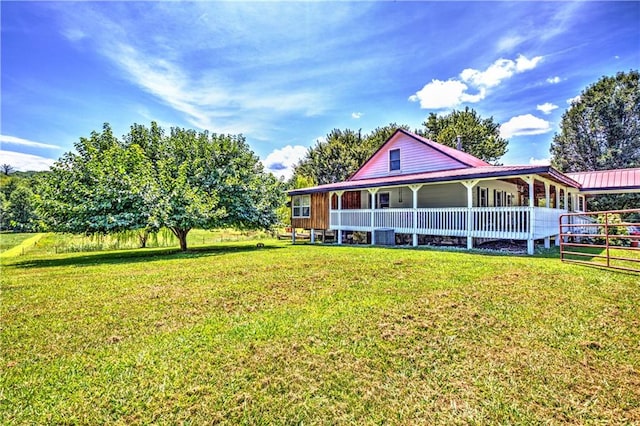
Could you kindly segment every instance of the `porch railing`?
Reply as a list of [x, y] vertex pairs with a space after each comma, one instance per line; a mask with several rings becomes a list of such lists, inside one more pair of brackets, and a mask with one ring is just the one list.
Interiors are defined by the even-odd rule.
[[[415, 233], [429, 235], [454, 236], [469, 236], [477, 238], [526, 239], [538, 239], [558, 234], [558, 218], [566, 210], [523, 206], [511, 207], [439, 208], [397, 209], [374, 209], [330, 210], [330, 228], [336, 230], [367, 231], [377, 228], [392, 228], [398, 233]], [[472, 219], [469, 224], [469, 213]]]

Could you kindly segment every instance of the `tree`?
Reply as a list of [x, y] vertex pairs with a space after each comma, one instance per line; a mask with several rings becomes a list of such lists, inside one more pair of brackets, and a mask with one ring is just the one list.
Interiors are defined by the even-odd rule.
[[[564, 172], [589, 171], [640, 167], [640, 74], [637, 70], [626, 73], [621, 72], [612, 77], [605, 76], [585, 89], [563, 115], [560, 126], [560, 132], [555, 134], [551, 146], [551, 165]], [[636, 208], [640, 203], [640, 195], [635, 194], [597, 196], [589, 201], [589, 210], [602, 210]]]
[[423, 124], [426, 130], [418, 132], [423, 136], [442, 144], [453, 148], [457, 148], [457, 137], [461, 136], [462, 150], [489, 163], [498, 165], [497, 161], [507, 152], [508, 141], [500, 136], [500, 124], [493, 122], [493, 117], [487, 118], [480, 117], [475, 110], [466, 107], [464, 111], [453, 110], [449, 115], [441, 116], [431, 112]]
[[34, 232], [37, 228], [37, 216], [35, 213], [35, 198], [33, 192], [26, 185], [19, 185], [11, 194], [9, 198], [6, 213], [10, 228], [15, 231], [22, 232]]
[[316, 145], [308, 150], [307, 155], [296, 167], [294, 173], [294, 181], [299, 175], [310, 179], [317, 184], [333, 183], [345, 180], [358, 170], [383, 143], [399, 128], [409, 130], [409, 126], [392, 123], [384, 127], [377, 128], [369, 135], [362, 135], [360, 131], [333, 129], [327, 136], [325, 141], [318, 141]]
[[121, 142], [112, 135], [109, 125], [105, 124], [101, 133], [93, 132], [90, 138], [82, 138], [76, 145], [76, 153], [68, 153], [52, 167], [52, 172], [42, 178], [41, 209], [46, 220], [54, 230], [93, 234], [136, 230], [144, 233], [164, 226], [170, 229], [178, 238], [182, 251], [187, 249], [187, 236], [190, 230], [196, 227], [205, 229], [221, 227], [250, 228], [268, 228], [277, 221], [275, 209], [282, 201], [283, 193], [280, 182], [270, 174], [265, 173], [259, 160], [249, 148], [242, 136], [219, 135], [172, 127], [168, 136], [153, 122], [150, 129], [135, 124]]
[[4, 164], [0, 165], [0, 170], [5, 176], [9, 176], [14, 170], [14, 167], [8, 164]]
[[157, 195], [151, 173], [150, 164], [139, 145], [123, 146], [113, 135], [109, 124], [105, 122], [102, 133], [92, 132], [89, 138], [81, 138], [75, 145], [76, 153], [67, 153], [51, 167], [51, 172], [40, 179], [38, 189], [40, 197], [39, 209], [45, 222], [55, 231], [91, 234], [104, 234], [143, 229], [156, 220]]
[[621, 168], [640, 167], [640, 73], [631, 70], [628, 74], [621, 72], [612, 77], [603, 77], [594, 84], [586, 88], [563, 115], [560, 126], [560, 133], [555, 134], [551, 145], [552, 165], [564, 172], [589, 171]]

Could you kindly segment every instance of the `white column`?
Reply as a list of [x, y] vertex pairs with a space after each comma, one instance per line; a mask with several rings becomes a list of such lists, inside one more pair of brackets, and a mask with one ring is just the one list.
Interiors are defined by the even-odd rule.
[[473, 239], [472, 235], [473, 227], [473, 192], [472, 190], [479, 181], [480, 180], [475, 180], [471, 181], [463, 181], [462, 183], [467, 189], [467, 249], [473, 249]]
[[566, 212], [570, 212], [569, 207], [569, 195], [568, 188], [565, 187], [564, 192], [564, 209], [568, 211]]
[[310, 243], [313, 244], [315, 243], [315, 230], [312, 228], [310, 231]]
[[342, 231], [341, 227], [342, 227], [341, 221], [342, 217], [342, 202], [341, 198], [342, 196], [342, 192], [338, 191], [340, 192], [336, 192], [337, 198], [338, 218], [338, 244], [342, 244]]
[[418, 194], [419, 190], [423, 185], [411, 185], [409, 186], [412, 191], [413, 197], [412, 208], [413, 206], [413, 227], [412, 244], [414, 247], [418, 246], [417, 221], [418, 214], [417, 210], [418, 206]]
[[[549, 183], [545, 181], [544, 183], [545, 191], [545, 206], [546, 208], [550, 208], [550, 185]], [[548, 249], [549, 247], [550, 249], [550, 237], [545, 237], [544, 242], [544, 247]]]
[[371, 226], [370, 230], [371, 234], [371, 244], [375, 246], [375, 196], [378, 191], [378, 188], [369, 188], [368, 191], [370, 195], [370, 205], [371, 209], [370, 218], [370, 222]]
[[534, 184], [535, 180], [532, 176], [527, 176], [524, 180], [528, 183], [529, 193], [529, 206], [530, 210], [529, 227], [529, 237], [527, 243], [527, 253], [530, 255], [534, 254], [534, 231], [535, 223], [534, 225], [535, 217], [534, 201], [535, 197], [535, 188]]
[[[556, 191], [556, 199], [555, 203], [556, 203], [555, 207], [556, 209], [560, 209], [560, 198], [561, 200], [560, 193], [560, 188], [557, 184], [555, 185]], [[555, 239], [555, 244], [556, 246], [560, 246], [560, 235], [558, 234]]]

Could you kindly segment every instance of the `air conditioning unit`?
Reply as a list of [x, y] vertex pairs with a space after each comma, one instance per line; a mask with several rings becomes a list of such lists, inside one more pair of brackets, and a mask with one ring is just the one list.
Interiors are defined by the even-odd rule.
[[392, 228], [379, 228], [374, 230], [375, 240], [375, 245], [384, 245], [391, 246], [395, 245], [395, 230]]

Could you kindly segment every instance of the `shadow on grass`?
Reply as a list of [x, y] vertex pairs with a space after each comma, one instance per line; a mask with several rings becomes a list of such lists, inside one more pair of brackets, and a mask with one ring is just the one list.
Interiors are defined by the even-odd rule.
[[176, 248], [144, 249], [138, 249], [106, 252], [108, 253], [73, 254], [58, 258], [30, 259], [13, 263], [12, 266], [19, 268], [34, 268], [68, 266], [87, 266], [136, 263], [163, 260], [186, 259], [225, 255], [234, 253], [251, 252], [279, 249], [283, 247], [266, 245], [259, 247], [255, 245], [241, 244], [237, 245], [224, 245], [208, 246], [193, 248], [183, 252]]

